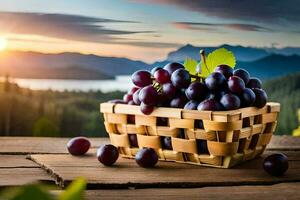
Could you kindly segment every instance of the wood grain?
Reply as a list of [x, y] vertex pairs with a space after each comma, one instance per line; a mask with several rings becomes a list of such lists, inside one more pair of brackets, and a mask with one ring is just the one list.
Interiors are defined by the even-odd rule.
[[253, 185], [272, 184], [284, 182], [295, 182], [300, 181], [300, 152], [291, 154], [288, 152], [285, 153], [293, 158], [289, 163], [289, 169], [287, 174], [280, 178], [270, 176], [262, 170], [262, 158], [257, 159], [238, 166], [232, 169], [219, 169], [167, 162], [160, 162], [156, 168], [150, 169], [145, 169], [137, 166], [134, 160], [124, 159], [120, 158], [114, 167], [106, 167], [100, 164], [94, 155], [80, 157], [76, 157], [68, 155], [31, 155], [31, 159], [47, 170], [63, 188], [79, 176], [87, 178], [89, 188], [126, 188], [133, 187], [137, 188], [160, 187], [192, 187], [215, 186], [242, 185]]
[[183, 189], [175, 188], [177, 189], [147, 189], [125, 190], [86, 190], [85, 196], [87, 200], [109, 200], [120, 199], [121, 196], [123, 200], [141, 199], [146, 200], [171, 199], [173, 200], [180, 199], [187, 199], [191, 200], [196, 199], [206, 199], [239, 200], [253, 199], [274, 200], [282, 200], [286, 199], [293, 200], [298, 200], [300, 195], [300, 183], [283, 183], [270, 186], [247, 186], [225, 187], [207, 187], [203, 188]]
[[0, 169], [3, 168], [39, 168], [39, 165], [27, 159], [25, 155], [0, 155]]
[[[66, 150], [66, 145], [70, 138], [58, 138], [36, 137], [0, 137], [0, 154], [25, 154], [46, 153], [50, 153], [54, 154], [61, 153], [68, 153], [67, 148]], [[89, 138], [92, 144], [92, 147], [97, 147], [104, 143], [109, 143], [109, 142], [108, 138]]]

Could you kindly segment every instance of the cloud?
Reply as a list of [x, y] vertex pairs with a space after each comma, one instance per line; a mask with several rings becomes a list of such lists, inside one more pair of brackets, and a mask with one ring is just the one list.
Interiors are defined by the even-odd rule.
[[157, 42], [152, 42], [136, 41], [121, 42], [123, 41], [119, 42], [119, 44], [123, 44], [128, 45], [144, 47], [157, 48], [176, 48], [180, 46], [182, 46], [182, 44], [176, 43]]
[[4, 33], [8, 33], [34, 35], [38, 35], [56, 38], [71, 40], [82, 41], [95, 42], [108, 43], [112, 43], [121, 35], [141, 33], [151, 33], [151, 31], [128, 31], [113, 29], [109, 29], [104, 26], [107, 23], [137, 23], [139, 22], [117, 20], [84, 16], [79, 15], [57, 14], [35, 13], [13, 12], [0, 12], [0, 32]]
[[269, 23], [278, 24], [293, 23], [298, 24], [300, 23], [300, 11], [299, 0], [287, 0], [283, 1], [269, 0], [245, 0], [241, 1], [225, 0], [199, 0], [195, 1], [177, 0], [135, 0], [135, 2], [157, 3], [160, 4], [174, 5], [184, 9], [201, 13], [210, 16], [218, 17], [223, 19], [248, 20], [255, 22]]
[[177, 28], [179, 29], [196, 30], [211, 32], [215, 32], [219, 30], [221, 28], [227, 28], [235, 30], [244, 31], [253, 31], [262, 32], [271, 31], [271, 29], [267, 28], [257, 25], [250, 24], [234, 23], [208, 23], [188, 22], [173, 22], [172, 25]]

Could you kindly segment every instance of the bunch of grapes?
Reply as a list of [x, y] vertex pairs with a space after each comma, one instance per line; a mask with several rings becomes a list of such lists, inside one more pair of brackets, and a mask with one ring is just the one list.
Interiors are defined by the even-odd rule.
[[147, 115], [152, 113], [155, 107], [163, 107], [182, 108], [192, 110], [204, 110], [215, 111], [232, 110], [244, 107], [254, 106], [260, 108], [264, 107], [267, 101], [267, 95], [262, 88], [262, 83], [258, 78], [250, 77], [250, 75], [246, 70], [242, 69], [233, 70], [230, 66], [224, 65], [217, 66], [214, 71], [207, 77], [205, 79], [196, 75], [192, 75], [186, 70], [182, 64], [174, 62], [166, 65], [163, 68], [159, 67], [152, 68], [151, 72], [143, 70], [135, 72], [132, 76], [132, 81], [135, 86], [128, 93], [124, 95], [123, 102], [124, 103], [132, 105], [140, 105], [141, 112]]

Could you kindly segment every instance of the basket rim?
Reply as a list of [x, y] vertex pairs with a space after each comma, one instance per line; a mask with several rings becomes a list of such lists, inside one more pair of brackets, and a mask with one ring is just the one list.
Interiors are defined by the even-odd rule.
[[222, 121], [233, 121], [249, 116], [256, 114], [261, 114], [275, 112], [280, 112], [280, 103], [276, 102], [268, 102], [263, 108], [251, 107], [247, 107], [234, 110], [226, 111], [206, 111], [190, 110], [179, 108], [157, 107], [154, 110], [150, 115], [146, 115], [141, 112], [139, 105], [132, 105], [115, 103], [105, 102], [100, 104], [100, 112], [103, 113], [128, 114], [126, 115], [139, 115], [151, 117], [160, 117], [177, 118], [181, 119], [182, 118], [191, 118], [195, 119], [195, 118], [211, 120], [214, 118], [218, 118]]

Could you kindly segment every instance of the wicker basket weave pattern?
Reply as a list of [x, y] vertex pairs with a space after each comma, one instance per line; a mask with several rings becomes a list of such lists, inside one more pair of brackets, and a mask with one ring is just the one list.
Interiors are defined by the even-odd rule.
[[[150, 147], [154, 149], [161, 160], [180, 162], [192, 164], [224, 168], [229, 168], [237, 164], [257, 157], [263, 153], [275, 130], [277, 122], [277, 117], [280, 110], [280, 104], [276, 103], [268, 103], [265, 107], [260, 109], [251, 107], [230, 111], [196, 111], [172, 108], [158, 108], [150, 115], [143, 115], [140, 111], [139, 106], [135, 106], [122, 104], [102, 103], [100, 106], [101, 112], [104, 114], [105, 126], [110, 138], [112, 144], [118, 147], [121, 156], [133, 159], [139, 148]], [[164, 149], [162, 140], [166, 137], [171, 137], [172, 149]], [[138, 143], [138, 147], [133, 147], [130, 142], [129, 136], [136, 135]], [[135, 119], [129, 122], [128, 118]], [[166, 123], [159, 123], [163, 121]]]

